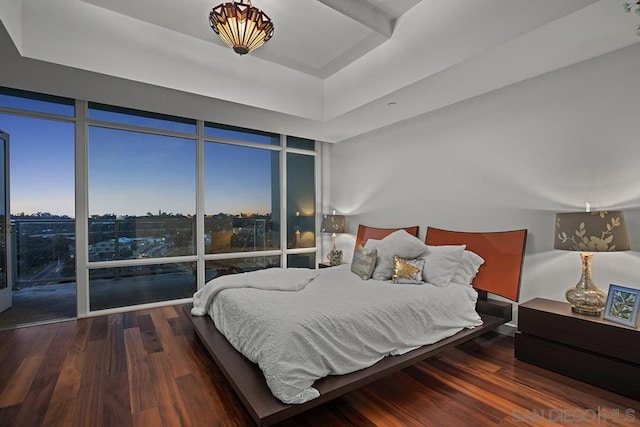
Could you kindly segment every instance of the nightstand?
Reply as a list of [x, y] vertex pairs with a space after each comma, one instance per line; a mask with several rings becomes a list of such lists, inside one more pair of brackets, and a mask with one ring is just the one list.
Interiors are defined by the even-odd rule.
[[570, 304], [540, 298], [536, 298], [518, 306], [518, 331], [515, 337], [515, 358], [636, 399], [640, 399], [640, 330], [605, 320], [600, 316], [589, 316], [572, 312]]
[[318, 264], [318, 267], [319, 269], [326, 268], [336, 267], [327, 262], [322, 262]]

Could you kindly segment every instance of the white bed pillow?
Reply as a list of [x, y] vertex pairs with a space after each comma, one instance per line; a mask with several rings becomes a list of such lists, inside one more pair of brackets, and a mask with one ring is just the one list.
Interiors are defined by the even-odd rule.
[[452, 283], [470, 286], [480, 267], [485, 261], [482, 257], [471, 251], [465, 250], [463, 254], [462, 261], [452, 277], [451, 282]]
[[377, 253], [377, 263], [372, 277], [377, 280], [387, 280], [392, 279], [394, 256], [406, 259], [411, 259], [422, 258], [426, 254], [427, 246], [421, 241], [417, 237], [413, 236], [403, 229], [400, 229], [390, 234], [383, 239], [376, 245]]
[[459, 267], [462, 261], [465, 245], [452, 245], [430, 246], [425, 245], [426, 247], [425, 263], [423, 271], [423, 280], [428, 283], [441, 287], [447, 286], [451, 281], [454, 274]]
[[376, 248], [381, 240], [375, 239], [368, 239], [364, 246], [365, 249], [371, 250], [376, 249]]

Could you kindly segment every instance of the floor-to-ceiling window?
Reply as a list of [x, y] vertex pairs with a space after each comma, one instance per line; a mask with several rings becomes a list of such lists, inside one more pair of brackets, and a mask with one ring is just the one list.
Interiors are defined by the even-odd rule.
[[316, 195], [315, 186], [316, 180], [315, 155], [315, 142], [310, 140], [288, 136], [286, 140], [287, 148], [286, 158], [287, 170], [286, 177], [287, 199], [287, 229], [288, 267], [307, 267], [315, 265], [316, 255], [315, 249], [316, 245]]
[[9, 160], [10, 179], [9, 198], [12, 231], [8, 251], [11, 266], [12, 308], [0, 315], [0, 327], [66, 318], [76, 317], [75, 221], [74, 172], [74, 104], [72, 100], [25, 92], [2, 89], [0, 93], [0, 129], [10, 135]]
[[88, 111], [88, 214], [89, 307], [91, 311], [187, 298], [193, 294], [197, 287], [195, 260], [184, 262], [166, 262], [170, 258], [196, 255], [195, 239], [196, 227], [196, 121], [123, 109], [90, 103]]
[[240, 129], [207, 123], [205, 127], [204, 160], [204, 242], [206, 256], [206, 278], [210, 279], [222, 274], [247, 271], [281, 265], [280, 198], [281, 143], [279, 135]]
[[[316, 267], [316, 141], [120, 107], [70, 100], [0, 88], [0, 115], [30, 122], [22, 127], [39, 134], [37, 146], [27, 147], [29, 168], [13, 158], [17, 138], [12, 136], [12, 179], [16, 166], [22, 175], [16, 175], [16, 182], [31, 183], [32, 189], [14, 191], [21, 196], [31, 195], [35, 205], [15, 203], [11, 213], [28, 217], [37, 215], [42, 227], [24, 232], [29, 236], [39, 238], [41, 247], [36, 248], [35, 240], [14, 239], [18, 246], [14, 252], [29, 251], [22, 259], [49, 269], [78, 287], [78, 315], [188, 298], [208, 280], [220, 275], [277, 266]], [[46, 103], [53, 103], [58, 109], [50, 112]], [[55, 210], [64, 201], [66, 209]], [[74, 192], [78, 200], [74, 207]]]

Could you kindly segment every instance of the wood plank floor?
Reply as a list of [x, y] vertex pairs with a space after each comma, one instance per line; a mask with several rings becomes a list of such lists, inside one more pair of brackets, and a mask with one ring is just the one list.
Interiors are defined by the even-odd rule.
[[[195, 337], [181, 306], [175, 306], [11, 330], [0, 331], [0, 426], [119, 426], [249, 426], [253, 423], [219, 371]], [[281, 426], [455, 426], [598, 425], [640, 425], [640, 402], [513, 360], [513, 338], [492, 334], [488, 334], [447, 353], [395, 374], [282, 423]]]

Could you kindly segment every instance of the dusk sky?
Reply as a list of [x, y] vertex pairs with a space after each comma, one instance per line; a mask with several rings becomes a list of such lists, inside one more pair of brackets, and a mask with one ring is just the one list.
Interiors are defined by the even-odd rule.
[[46, 212], [74, 217], [74, 126], [70, 123], [0, 114], [0, 129], [10, 135], [10, 210], [12, 214]]
[[[195, 140], [146, 134], [95, 127], [89, 128], [89, 214], [146, 215], [148, 211], [156, 215], [159, 210], [169, 213], [195, 214], [196, 169], [196, 147]], [[44, 212], [74, 217], [74, 127], [72, 123], [0, 114], [0, 129], [10, 134], [10, 151], [11, 210], [12, 214]], [[220, 212], [236, 214], [248, 212], [265, 214], [271, 210], [271, 151], [221, 144], [205, 143], [205, 214], [215, 214]]]

